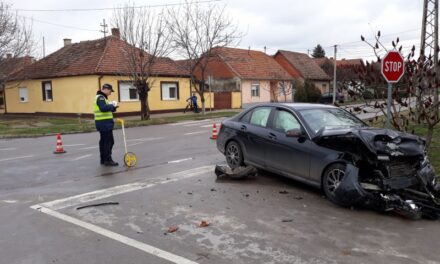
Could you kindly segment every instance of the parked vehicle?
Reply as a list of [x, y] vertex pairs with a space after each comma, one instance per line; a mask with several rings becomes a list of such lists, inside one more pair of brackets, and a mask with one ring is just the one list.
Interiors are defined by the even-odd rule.
[[[333, 92], [330, 92], [322, 94], [320, 101], [320, 103], [326, 104], [330, 104], [333, 103]], [[343, 94], [341, 93], [336, 93], [336, 102], [340, 103], [344, 103], [344, 99], [345, 99]]]
[[415, 218], [423, 216], [434, 218], [440, 217], [440, 189], [436, 182], [434, 171], [426, 156], [424, 139], [417, 136], [391, 130], [371, 127], [350, 113], [334, 106], [314, 104], [263, 104], [246, 110], [234, 117], [223, 122], [217, 141], [217, 149], [226, 156], [226, 161], [231, 168], [250, 165], [307, 183], [322, 189], [329, 200], [342, 206], [362, 205], [383, 211], [394, 211]]

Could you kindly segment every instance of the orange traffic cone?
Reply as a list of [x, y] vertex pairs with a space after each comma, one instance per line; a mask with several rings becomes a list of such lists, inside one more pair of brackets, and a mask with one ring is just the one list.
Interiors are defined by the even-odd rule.
[[217, 139], [217, 130], [216, 123], [213, 123], [212, 136], [211, 135], [210, 139]]
[[66, 153], [66, 152], [63, 148], [62, 142], [61, 135], [60, 133], [57, 134], [57, 138], [56, 151], [55, 149], [54, 154], [59, 154]]

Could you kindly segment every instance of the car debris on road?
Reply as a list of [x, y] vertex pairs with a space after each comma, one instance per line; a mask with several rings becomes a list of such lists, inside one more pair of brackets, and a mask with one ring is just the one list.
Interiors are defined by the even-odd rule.
[[256, 176], [257, 172], [256, 168], [252, 166], [241, 166], [233, 169], [231, 168], [227, 165], [216, 165], [215, 169], [215, 173], [217, 176], [217, 178], [225, 178], [225, 177], [238, 180], [246, 178], [250, 176]]

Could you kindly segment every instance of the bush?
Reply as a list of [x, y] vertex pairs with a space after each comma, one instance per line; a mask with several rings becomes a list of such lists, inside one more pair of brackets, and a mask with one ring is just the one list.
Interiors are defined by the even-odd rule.
[[321, 97], [322, 96], [320, 90], [311, 82], [307, 81], [302, 85], [298, 86], [295, 95], [295, 101], [298, 102], [307, 102], [316, 103], [320, 101]]

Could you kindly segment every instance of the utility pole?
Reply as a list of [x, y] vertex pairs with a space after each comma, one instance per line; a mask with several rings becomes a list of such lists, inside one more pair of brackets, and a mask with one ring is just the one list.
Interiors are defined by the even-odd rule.
[[[438, 63], [438, 17], [438, 0], [424, 0], [423, 8], [422, 25], [421, 37], [420, 54], [423, 61], [427, 54], [432, 55], [436, 74], [434, 78], [438, 79], [439, 70]], [[439, 96], [438, 87], [435, 88], [434, 95], [434, 104], [438, 104], [439, 100]], [[420, 107], [422, 99], [423, 95], [421, 90], [418, 88], [417, 94], [419, 95], [417, 103]], [[417, 113], [417, 119], [419, 114]], [[437, 86], [437, 81], [435, 83]], [[438, 116], [438, 110], [437, 113]]]
[[337, 45], [334, 45], [334, 71], [333, 76], [333, 104], [335, 104], [336, 100], [336, 85], [337, 79], [336, 75], [337, 69], [337, 60], [336, 62], [337, 56]]
[[45, 38], [43, 35], [43, 58], [45, 58]]
[[103, 19], [103, 23], [99, 25], [104, 29], [99, 32], [102, 32], [104, 34], [104, 38], [106, 37], [107, 29], [108, 25], [105, 23], [105, 19]]

